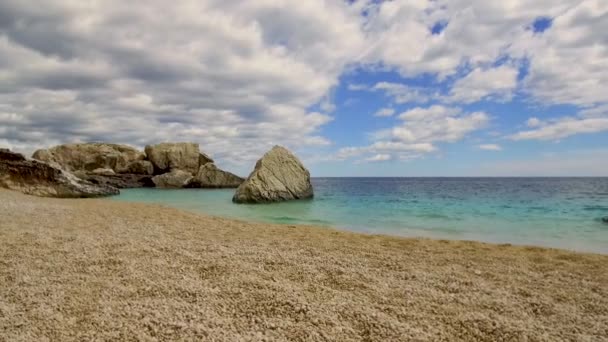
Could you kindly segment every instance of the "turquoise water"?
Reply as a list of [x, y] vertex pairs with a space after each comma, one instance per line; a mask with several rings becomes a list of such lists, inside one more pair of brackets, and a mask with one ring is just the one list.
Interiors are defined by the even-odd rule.
[[275, 223], [325, 225], [353, 231], [405, 236], [471, 240], [555, 247], [583, 251], [608, 253], [608, 224], [602, 223], [601, 218], [608, 215], [608, 178], [314, 178], [315, 195], [313, 200], [257, 205], [238, 205], [231, 202], [234, 189], [207, 190], [203, 189], [169, 190], [148, 188], [123, 190], [115, 200], [156, 203], [217, 216]]

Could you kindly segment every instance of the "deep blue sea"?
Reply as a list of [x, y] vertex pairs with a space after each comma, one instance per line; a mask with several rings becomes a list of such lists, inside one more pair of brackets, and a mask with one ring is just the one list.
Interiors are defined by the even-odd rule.
[[608, 224], [602, 222], [601, 218], [608, 215], [608, 178], [313, 178], [315, 198], [311, 200], [259, 205], [238, 205], [230, 202], [235, 189], [218, 190], [196, 189], [173, 190], [153, 189], [136, 189], [122, 190], [115, 200], [157, 203], [216, 216], [275, 223], [324, 225], [353, 231], [404, 236], [470, 240], [555, 247], [590, 252], [608, 253]]

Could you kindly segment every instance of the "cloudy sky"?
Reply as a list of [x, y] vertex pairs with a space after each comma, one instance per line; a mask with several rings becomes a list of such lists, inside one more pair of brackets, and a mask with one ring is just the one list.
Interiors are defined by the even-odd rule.
[[256, 159], [275, 143], [293, 149], [318, 176], [608, 175], [608, 1], [604, 0], [413, 0], [409, 1], [273, 0], [154, 0], [148, 1], [96, 0], [1, 0], [0, 5], [0, 145], [30, 154], [34, 149], [67, 142], [108, 141], [139, 146], [164, 141], [195, 141], [224, 167], [246, 176]]

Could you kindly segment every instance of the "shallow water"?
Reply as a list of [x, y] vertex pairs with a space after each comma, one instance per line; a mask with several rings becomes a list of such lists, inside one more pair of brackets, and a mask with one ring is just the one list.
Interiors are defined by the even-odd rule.
[[231, 202], [234, 189], [207, 190], [202, 189], [167, 190], [161, 189], [136, 189], [122, 190], [115, 200], [158, 203], [217, 216], [275, 223], [325, 225], [354, 231], [407, 236], [458, 239], [555, 247], [584, 251], [608, 253], [608, 224], [601, 222], [601, 218], [608, 215], [608, 178], [314, 178], [313, 182], [315, 193], [313, 200], [261, 205], [236, 205]]

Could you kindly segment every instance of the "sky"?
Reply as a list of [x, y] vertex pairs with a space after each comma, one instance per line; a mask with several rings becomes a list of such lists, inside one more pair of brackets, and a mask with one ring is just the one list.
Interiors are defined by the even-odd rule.
[[36, 149], [64, 143], [101, 141], [127, 144], [137, 147], [164, 141], [194, 141], [222, 167], [246, 176], [260, 156], [277, 143], [294, 151], [315, 176], [608, 176], [608, 0], [431, 0], [392, 1], [186, 0], [164, 1], [80, 0], [0, 1], [0, 146], [29, 154]]

